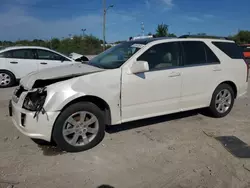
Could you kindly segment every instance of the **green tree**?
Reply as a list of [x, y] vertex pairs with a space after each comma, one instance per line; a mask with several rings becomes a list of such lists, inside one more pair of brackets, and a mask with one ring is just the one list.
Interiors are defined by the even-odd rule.
[[250, 31], [244, 30], [240, 30], [236, 35], [232, 36], [230, 37], [239, 44], [250, 43]]
[[[60, 40], [57, 38], [53, 38], [51, 41], [51, 45], [52, 49], [58, 49], [60, 46]], [[40, 44], [42, 44], [41, 41]]]
[[198, 36], [206, 36], [208, 34], [204, 33], [197, 33]]
[[156, 36], [159, 37], [167, 37], [168, 35], [168, 25], [161, 23], [163, 24], [159, 24], [156, 30]]
[[168, 36], [169, 37], [178, 37], [173, 33], [169, 33]]

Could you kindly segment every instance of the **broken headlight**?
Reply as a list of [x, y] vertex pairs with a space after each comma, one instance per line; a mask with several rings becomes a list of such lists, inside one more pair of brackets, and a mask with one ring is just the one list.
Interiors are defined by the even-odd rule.
[[23, 104], [23, 108], [27, 110], [34, 111], [41, 111], [45, 102], [47, 94], [47, 93], [46, 89], [37, 89], [36, 91], [32, 92], [31, 92], [27, 94]]

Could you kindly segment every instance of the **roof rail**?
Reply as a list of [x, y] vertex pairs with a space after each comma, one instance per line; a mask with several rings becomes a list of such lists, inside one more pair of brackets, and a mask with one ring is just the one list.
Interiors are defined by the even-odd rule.
[[177, 38], [200, 38], [215, 39], [220, 39], [229, 40], [233, 40], [228, 37], [213, 36], [205, 35], [183, 35]]

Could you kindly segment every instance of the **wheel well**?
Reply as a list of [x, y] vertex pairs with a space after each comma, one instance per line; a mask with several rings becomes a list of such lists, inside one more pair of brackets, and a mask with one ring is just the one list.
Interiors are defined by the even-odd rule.
[[5, 69], [0, 69], [0, 71], [8, 72], [13, 75], [13, 76], [16, 81], [16, 77], [13, 72], [10, 71]]
[[75, 99], [67, 104], [68, 105], [65, 105], [61, 111], [62, 111], [68, 107], [69, 106], [78, 102], [91, 102], [96, 105], [103, 111], [105, 120], [105, 124], [107, 125], [111, 125], [111, 113], [109, 105], [102, 99], [98, 97], [94, 96], [85, 96]]
[[230, 81], [226, 81], [222, 83], [219, 85], [223, 84], [227, 84], [232, 87], [232, 88], [234, 92], [234, 96], [236, 99], [237, 95], [237, 88], [234, 82]]

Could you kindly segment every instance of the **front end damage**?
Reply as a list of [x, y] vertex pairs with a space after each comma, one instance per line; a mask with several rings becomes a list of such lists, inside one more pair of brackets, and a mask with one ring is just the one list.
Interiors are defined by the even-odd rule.
[[[16, 104], [21, 104], [21, 107], [26, 110], [31, 112], [35, 112], [34, 117], [35, 118], [41, 111], [44, 115], [45, 111], [43, 107], [47, 96], [47, 89], [46, 87], [33, 89], [29, 91], [25, 90], [23, 86], [19, 86], [14, 92], [12, 97], [12, 101]], [[10, 116], [12, 116], [12, 112], [10, 112]], [[22, 99], [21, 97], [22, 95]], [[20, 101], [21, 100], [23, 101]]]
[[11, 100], [9, 110], [12, 117], [12, 121], [16, 128], [25, 135], [35, 139], [40, 139], [50, 141], [52, 132], [54, 124], [61, 112], [62, 107], [66, 105], [71, 99], [71, 98], [80, 96], [80, 92], [79, 94], [72, 88], [76, 82], [79, 83], [79, 86], [83, 87], [83, 80], [82, 76], [89, 74], [93, 74], [105, 70], [94, 67], [86, 65], [80, 64], [75, 65], [71, 65], [62, 67], [58, 67], [53, 69], [47, 69], [43, 71], [35, 72], [24, 77], [20, 82], [20, 86], [15, 90]]
[[44, 108], [47, 96], [48, 96], [46, 87], [42, 88], [38, 88], [27, 90], [23, 87], [19, 86], [15, 91], [9, 104], [9, 114], [11, 117], [13, 123], [20, 132], [27, 136], [31, 138], [44, 140], [50, 142], [51, 140], [52, 127], [56, 119], [60, 113], [59, 111], [54, 111], [50, 112], [45, 110]]
[[23, 108], [32, 112], [35, 112], [34, 117], [35, 119], [39, 113], [42, 112], [43, 115], [45, 112], [44, 105], [47, 95], [47, 91], [45, 86], [44, 88], [40, 88], [36, 89], [35, 90], [28, 93], [25, 98], [23, 104]]
[[68, 65], [66, 66], [56, 67], [37, 72], [34, 72], [21, 79], [20, 86], [15, 90], [13, 97], [13, 101], [17, 103], [19, 99], [23, 92], [25, 93], [21, 102], [22, 104], [22, 108], [31, 112], [35, 112], [34, 118], [37, 117], [40, 112], [45, 113], [44, 104], [46, 100], [47, 94], [47, 87], [54, 84], [67, 80], [86, 75], [98, 72], [103, 71], [103, 69], [80, 63]]

